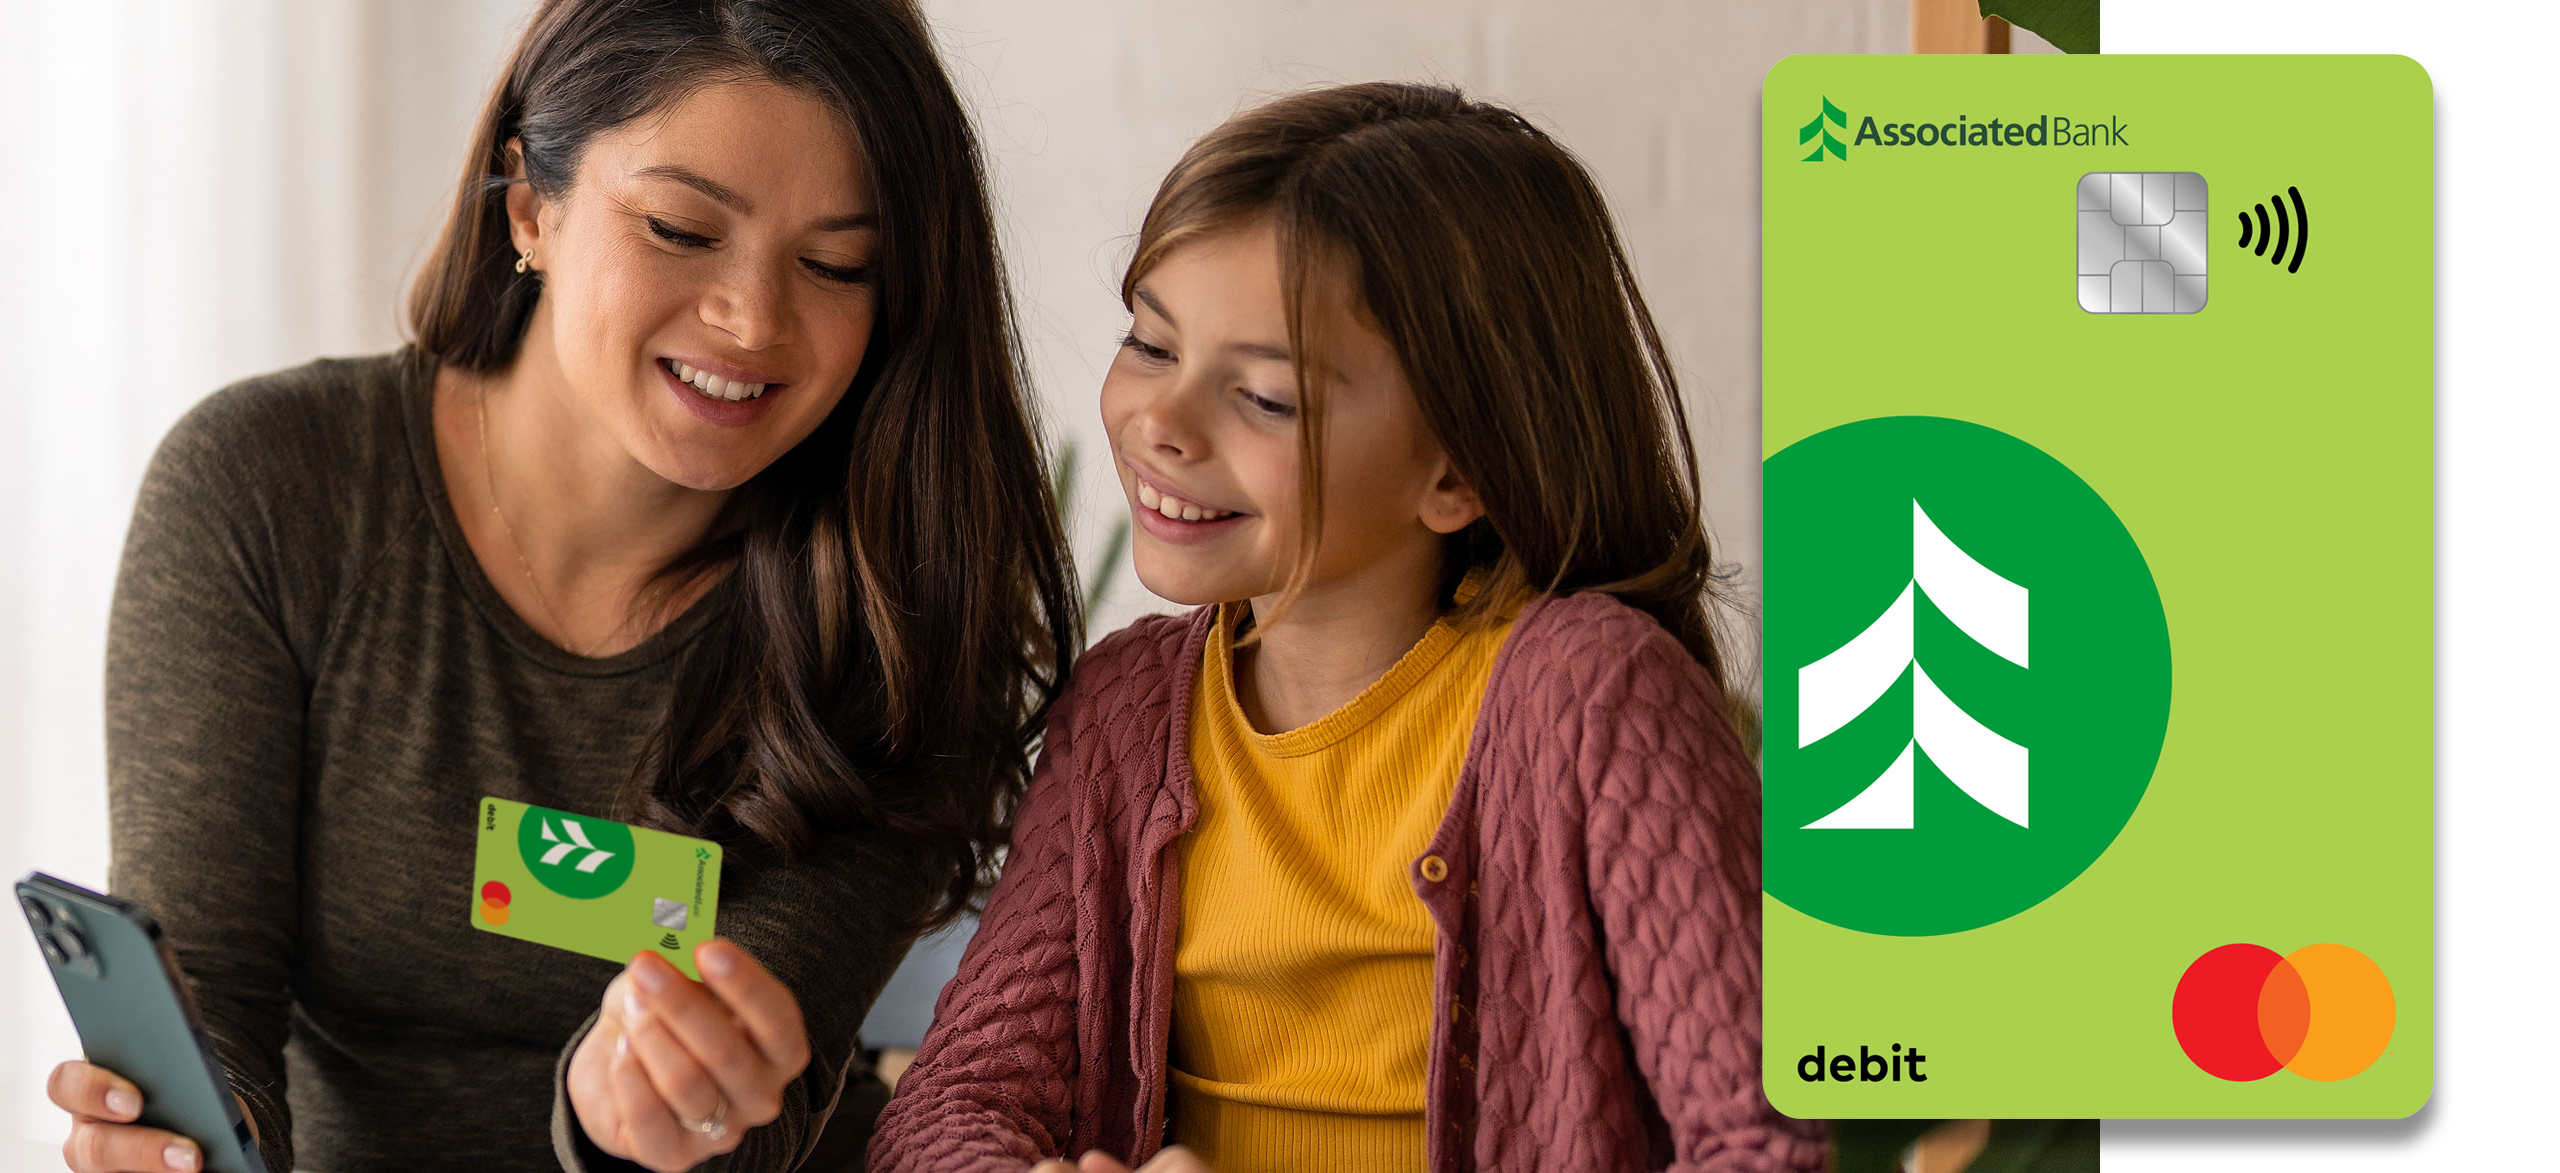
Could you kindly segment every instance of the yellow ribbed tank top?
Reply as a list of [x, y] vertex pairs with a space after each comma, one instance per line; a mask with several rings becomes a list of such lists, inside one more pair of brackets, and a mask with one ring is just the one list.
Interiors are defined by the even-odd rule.
[[1182, 892], [1171, 1020], [1169, 1114], [1173, 1140], [1197, 1150], [1220, 1173], [1266, 1170], [1420, 1170], [1426, 1158], [1423, 1117], [1436, 927], [1412, 887], [1411, 872], [1445, 815], [1495, 656], [1511, 625], [1507, 618], [1467, 632], [1442, 619], [1383, 676], [1347, 705], [1310, 725], [1270, 736], [1254, 731], [1236, 699], [1231, 635], [1242, 611], [1230, 607], [1214, 627], [1191, 701], [1189, 750], [1197, 783], [1198, 821], [1177, 844]]

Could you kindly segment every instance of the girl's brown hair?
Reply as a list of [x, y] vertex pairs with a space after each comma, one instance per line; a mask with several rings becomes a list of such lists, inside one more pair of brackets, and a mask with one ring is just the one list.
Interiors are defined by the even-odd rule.
[[1281, 608], [1306, 584], [1322, 523], [1324, 405], [1319, 303], [1343, 290], [1394, 350], [1428, 427], [1484, 506], [1485, 516], [1450, 540], [1446, 587], [1477, 566], [1491, 571], [1486, 587], [1455, 611], [1462, 623], [1517, 604], [1534, 592], [1604, 591], [1653, 616], [1708, 670], [1747, 737], [1755, 727], [1717, 637], [1711, 606], [1721, 590], [1702, 518], [1696, 457], [1673, 370], [1597, 186], [1571, 153], [1517, 114], [1443, 86], [1378, 82], [1331, 87], [1281, 98], [1238, 114], [1191, 146], [1156, 191], [1121, 290], [1126, 305], [1149, 270], [1187, 242], [1269, 220], [1277, 236], [1292, 354], [1298, 368], [1303, 535]]
[[410, 323], [418, 348], [445, 365], [483, 374], [507, 369], [519, 351], [541, 285], [516, 273], [504, 204], [511, 140], [520, 140], [524, 181], [548, 199], [567, 194], [589, 141], [711, 83], [757, 77], [795, 88], [832, 107], [852, 129], [876, 192], [880, 245], [871, 268], [878, 298], [871, 343], [843, 401], [811, 435], [737, 491], [706, 541], [665, 570], [661, 586], [726, 568], [714, 620], [686, 653], [670, 709], [636, 765], [622, 804], [627, 818], [803, 858], [830, 832], [865, 826], [893, 828], [915, 844], [942, 885], [937, 900], [906, 918], [919, 932], [950, 919], [980, 891], [1028, 776], [1028, 749], [1082, 639], [1079, 602], [1031, 416], [974, 133], [909, 0], [549, 0], [535, 14], [481, 115], [448, 222], [411, 294]]

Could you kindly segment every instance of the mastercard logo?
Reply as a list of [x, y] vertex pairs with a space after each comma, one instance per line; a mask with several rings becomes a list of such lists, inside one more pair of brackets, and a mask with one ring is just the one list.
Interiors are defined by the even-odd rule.
[[2362, 1072], [2384, 1053], [2395, 1027], [2395, 1005], [2391, 985], [2378, 966], [2358, 950], [2339, 944], [2316, 944], [2283, 956], [2256, 944], [2234, 943], [2208, 951], [2185, 970], [2173, 995], [2172, 1021], [2180, 1047], [2202, 1071], [2233, 1082], [2255, 1081], [2282, 1069], [2315, 1081], [2341, 1081]]
[[479, 911], [482, 918], [493, 926], [505, 924], [510, 916], [509, 907], [512, 897], [511, 891], [502, 882], [491, 880], [484, 884], [480, 890], [481, 901]]

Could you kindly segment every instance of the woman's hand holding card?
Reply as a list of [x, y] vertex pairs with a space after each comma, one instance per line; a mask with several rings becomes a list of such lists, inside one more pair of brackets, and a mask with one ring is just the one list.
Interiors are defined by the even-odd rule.
[[589, 1139], [606, 1153], [661, 1171], [683, 1170], [736, 1147], [746, 1131], [778, 1117], [785, 1087], [807, 1066], [809, 1052], [802, 1016], [792, 993], [742, 949], [717, 938], [695, 948], [694, 959], [707, 984], [696, 984], [653, 953], [640, 955], [605, 989], [599, 1019], [570, 1060], [568, 1086], [572, 1107]]

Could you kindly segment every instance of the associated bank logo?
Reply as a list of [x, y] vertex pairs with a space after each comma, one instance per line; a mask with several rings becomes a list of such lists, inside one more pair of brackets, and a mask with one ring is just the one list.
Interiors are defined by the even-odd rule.
[[2028, 591], [1981, 565], [1940, 531], [1916, 500], [1911, 509], [1910, 577], [1892, 603], [1852, 640], [1798, 672], [1799, 746], [1813, 746], [1873, 707], [1909, 673], [1909, 739], [1881, 777], [1807, 829], [1912, 829], [1914, 748], [1922, 749], [1959, 789], [1986, 808], [2022, 828], [2029, 825], [2028, 750], [1985, 727], [1934, 683], [1915, 655], [1915, 592], [1921, 592], [1962, 634], [2020, 668], [2028, 667]]
[[1941, 111], [1861, 116], [1853, 134], [1848, 115], [1825, 95], [1816, 117], [1798, 129], [1798, 146], [1812, 148], [1800, 161], [1819, 162], [1826, 156], [1846, 162], [1850, 146], [1873, 148], [1985, 148], [2120, 147], [2132, 145], [2132, 126], [2120, 114], [2092, 114], [2083, 122], [2077, 112], [2035, 114], [2033, 118], [2003, 113], [1959, 112], [1950, 120]]
[[1846, 132], [1847, 128], [1847, 116], [1825, 96], [1822, 100], [1822, 109], [1815, 117], [1799, 131], [1799, 145], [1813, 142], [1818, 134], [1821, 140], [1802, 161], [1820, 162], [1826, 152], [1845, 162], [1847, 155], [1846, 147], [1825, 126], [1826, 121]]
[[635, 845], [629, 827], [608, 820], [584, 818], [540, 807], [528, 807], [519, 824], [519, 849], [532, 876], [549, 890], [571, 899], [592, 899], [618, 890], [632, 872]]
[[1767, 725], [1765, 817], [1768, 891], [1798, 910], [1844, 928], [1891, 935], [1938, 935], [1988, 925], [2036, 905], [2075, 879], [2111, 845], [2145, 792], [2165, 735], [2170, 692], [2170, 650], [2162, 602], [2138, 546], [2106, 502], [2070, 469], [2025, 441], [1967, 421], [1906, 415], [1858, 421], [1803, 439], [1765, 463]]

